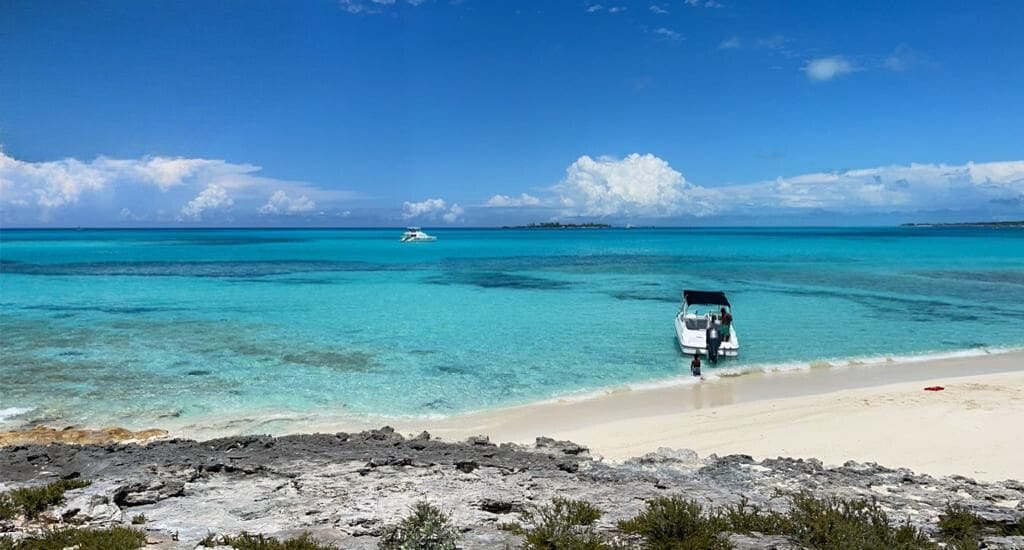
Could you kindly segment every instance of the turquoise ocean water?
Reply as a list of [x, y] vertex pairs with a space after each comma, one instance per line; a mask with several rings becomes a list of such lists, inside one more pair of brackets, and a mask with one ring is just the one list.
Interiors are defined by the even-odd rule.
[[740, 359], [721, 363], [718, 373], [805, 367], [812, 362], [998, 350], [1024, 346], [1024, 231], [1011, 229], [897, 228], [843, 229], [734, 229], [536, 230], [433, 230], [440, 240], [427, 244], [399, 244], [400, 230], [0, 230], [0, 426], [43, 420], [137, 428], [238, 417], [287, 414], [448, 415], [630, 384], [660, 383], [686, 376], [688, 363], [676, 347], [673, 320], [683, 288], [723, 289], [730, 295], [743, 348]]

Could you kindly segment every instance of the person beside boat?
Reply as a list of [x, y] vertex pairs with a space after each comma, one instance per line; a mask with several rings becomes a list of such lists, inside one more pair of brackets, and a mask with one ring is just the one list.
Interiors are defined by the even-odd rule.
[[731, 312], [730, 312], [723, 306], [720, 311], [720, 316], [722, 328], [722, 341], [726, 342], [730, 341], [732, 318]]
[[706, 330], [705, 339], [709, 361], [712, 363], [717, 363], [718, 354], [722, 339], [722, 326], [716, 315], [711, 315], [710, 322]]
[[700, 354], [696, 352], [693, 356], [690, 367], [692, 376], [697, 377], [701, 377], [701, 367]]

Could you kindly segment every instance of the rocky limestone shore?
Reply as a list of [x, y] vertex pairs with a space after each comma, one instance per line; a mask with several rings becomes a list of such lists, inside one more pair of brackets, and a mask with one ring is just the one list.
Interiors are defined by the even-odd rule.
[[[559, 496], [589, 501], [605, 511], [598, 527], [612, 531], [616, 521], [635, 515], [652, 497], [679, 495], [715, 506], [733, 504], [743, 497], [760, 506], [781, 510], [787, 505], [780, 492], [806, 490], [817, 496], [876, 499], [892, 517], [934, 533], [939, 515], [948, 503], [963, 504], [989, 522], [1017, 523], [1024, 517], [1024, 482], [985, 483], [958, 476], [939, 478], [870, 463], [825, 467], [819, 461], [781, 458], [758, 461], [743, 455], [698, 457], [693, 451], [666, 449], [619, 464], [608, 464], [575, 443], [539, 438], [533, 446], [497, 445], [482, 436], [462, 442], [442, 442], [425, 433], [409, 438], [387, 428], [354, 434], [232, 437], [202, 442], [176, 439], [139, 443], [16, 445], [0, 448], [0, 491], [66, 479], [91, 480], [91, 486], [66, 492], [65, 501], [32, 522], [0, 521], [0, 535], [20, 537], [49, 525], [70, 524], [101, 527], [125, 524], [140, 514], [152, 548], [194, 549], [207, 534], [261, 533], [285, 539], [305, 532], [341, 548], [374, 548], [384, 527], [401, 519], [416, 501], [427, 501], [451, 513], [453, 521], [463, 531], [462, 548], [516, 548], [519, 536], [498, 528], [499, 523], [517, 520], [517, 514]], [[779, 537], [734, 536], [737, 548], [788, 548], [794, 546]], [[986, 540], [987, 548], [1024, 548], [1024, 537], [995, 537]]]

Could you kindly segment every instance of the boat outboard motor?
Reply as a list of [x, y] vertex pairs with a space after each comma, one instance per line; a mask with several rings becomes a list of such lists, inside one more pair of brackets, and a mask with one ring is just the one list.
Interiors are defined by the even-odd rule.
[[716, 323], [710, 323], [708, 328], [706, 331], [706, 343], [709, 361], [713, 364], [717, 364], [719, 352], [719, 348], [721, 344], [721, 332]]

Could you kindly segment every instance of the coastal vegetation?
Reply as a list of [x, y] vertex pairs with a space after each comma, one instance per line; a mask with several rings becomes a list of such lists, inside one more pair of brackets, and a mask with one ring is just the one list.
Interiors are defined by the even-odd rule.
[[386, 528], [382, 536], [379, 546], [380, 550], [455, 550], [459, 537], [459, 530], [452, 524], [450, 516], [438, 508], [425, 502], [418, 502], [412, 508], [411, 513], [396, 525]]
[[556, 550], [560, 549], [601, 550], [638, 546], [652, 550], [699, 549], [704, 550], [727, 550], [734, 547], [728, 536], [733, 533], [783, 536], [806, 547], [821, 550], [870, 550], [881, 548], [900, 550], [922, 550], [939, 548], [922, 531], [907, 524], [894, 525], [884, 510], [874, 500], [829, 498], [818, 498], [802, 492], [788, 495], [791, 507], [787, 513], [763, 510], [743, 499], [737, 504], [720, 508], [707, 508], [696, 501], [677, 496], [656, 498], [648, 501], [639, 515], [615, 525], [629, 542], [599, 532], [593, 527], [602, 514], [598, 508], [584, 501], [560, 499], [523, 515], [524, 525], [508, 524], [502, 527], [524, 537], [524, 550]]
[[335, 546], [320, 543], [315, 540], [306, 532], [300, 536], [282, 541], [276, 538], [257, 534], [242, 533], [234, 536], [224, 535], [220, 536], [210, 535], [201, 541], [199, 545], [205, 547], [228, 546], [237, 550], [336, 550]]
[[0, 537], [0, 550], [63, 550], [69, 548], [107, 550], [132, 550], [146, 546], [146, 535], [140, 531], [122, 526], [114, 526], [106, 529], [63, 528], [48, 530], [38, 534], [15, 540], [9, 537]]
[[966, 507], [958, 504], [947, 504], [945, 511], [940, 517], [938, 526], [943, 540], [947, 543], [947, 547], [956, 550], [974, 550], [979, 547], [978, 542], [983, 536], [1024, 536], [1024, 520], [1019, 520], [1015, 523], [1002, 523], [988, 522]]
[[0, 494], [0, 519], [12, 519], [20, 514], [29, 519], [34, 519], [49, 506], [56, 505], [63, 501], [65, 491], [89, 486], [91, 482], [80, 480], [60, 480], [40, 487], [29, 487], [16, 489]]
[[[743, 498], [737, 503], [720, 507], [707, 507], [697, 501], [679, 496], [657, 497], [646, 502], [644, 509], [632, 518], [617, 522], [612, 530], [597, 528], [604, 511], [589, 502], [558, 497], [521, 513], [519, 523], [498, 524], [499, 528], [521, 536], [523, 550], [613, 550], [625, 548], [643, 548], [651, 550], [727, 550], [734, 547], [730, 535], [780, 536], [803, 547], [818, 550], [869, 550], [880, 548], [899, 550], [931, 550], [943, 547], [958, 550], [977, 549], [984, 536], [1024, 536], [1022, 523], [998, 523], [986, 521], [968, 508], [957, 504], [948, 504], [938, 522], [938, 541], [931, 540], [923, 531], [907, 523], [894, 523], [876, 500], [818, 497], [806, 492], [779, 494], [789, 499], [788, 511], [765, 510]], [[460, 537], [459, 529], [444, 511], [426, 502], [417, 502], [401, 521], [384, 529], [377, 547], [383, 550], [456, 550]], [[59, 550], [67, 547], [133, 549], [146, 545], [146, 534], [124, 525], [104, 528], [53, 528], [17, 540], [0, 536], [0, 550]], [[198, 544], [202, 547], [228, 546], [237, 550], [336, 550], [336, 546], [316, 541], [309, 533], [283, 540], [261, 534], [242, 533], [237, 535], [209, 535]], [[44, 487], [10, 491], [0, 499], [8, 508], [32, 518], [62, 498], [62, 491], [86, 482], [57, 482]], [[10, 508], [12, 500], [19, 507], [27, 501], [11, 498], [10, 494], [19, 490], [18, 499], [31, 495], [32, 517], [22, 508]], [[131, 517], [133, 526], [147, 522], [142, 514]]]

